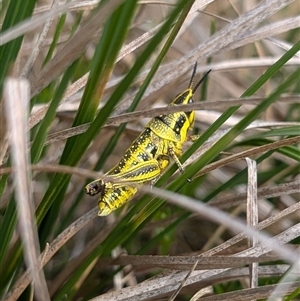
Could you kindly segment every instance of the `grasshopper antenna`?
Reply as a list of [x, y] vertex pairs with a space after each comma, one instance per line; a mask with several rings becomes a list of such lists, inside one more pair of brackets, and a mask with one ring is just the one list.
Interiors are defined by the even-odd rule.
[[193, 83], [197, 68], [197, 60], [194, 65], [194, 66], [191, 78], [189, 85], [189, 88], [192, 88]]
[[193, 89], [193, 94], [201, 84], [202, 82], [203, 84], [203, 82], [212, 70], [211, 68], [210, 70], [208, 70], [196, 85]]

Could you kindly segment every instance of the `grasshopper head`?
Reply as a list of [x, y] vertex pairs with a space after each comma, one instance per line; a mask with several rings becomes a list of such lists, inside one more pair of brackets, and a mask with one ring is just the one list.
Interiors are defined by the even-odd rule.
[[97, 194], [102, 193], [105, 191], [105, 183], [102, 179], [98, 179], [94, 181], [85, 186], [85, 193], [90, 194], [88, 195], [93, 196]]
[[171, 104], [172, 105], [177, 105], [193, 103], [193, 96], [195, 92], [211, 71], [210, 69], [208, 72], [205, 73], [205, 74], [199, 81], [195, 86], [193, 89], [193, 85], [194, 79], [196, 73], [197, 67], [197, 62], [195, 62], [195, 63], [192, 74], [188, 89], [184, 90], [183, 92], [179, 94]]

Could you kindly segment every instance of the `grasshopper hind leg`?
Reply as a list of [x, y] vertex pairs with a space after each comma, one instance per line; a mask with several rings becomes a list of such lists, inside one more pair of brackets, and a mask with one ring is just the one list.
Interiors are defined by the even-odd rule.
[[[161, 171], [165, 170], [168, 166], [170, 162], [169, 156], [165, 155], [159, 155], [157, 158], [158, 165]], [[151, 188], [153, 187], [158, 180], [162, 177], [162, 173], [159, 173], [151, 182]]]

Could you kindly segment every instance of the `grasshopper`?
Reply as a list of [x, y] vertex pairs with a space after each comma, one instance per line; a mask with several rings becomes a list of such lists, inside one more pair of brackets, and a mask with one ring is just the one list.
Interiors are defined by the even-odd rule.
[[[152, 185], [159, 179], [163, 172], [168, 166], [171, 160], [175, 161], [181, 173], [183, 173], [184, 169], [178, 158], [182, 155], [182, 149], [183, 143], [188, 139], [188, 131], [193, 128], [195, 116], [194, 110], [186, 112], [177, 112], [155, 117], [145, 126], [145, 130], [140, 134], [127, 150], [119, 163], [104, 175], [113, 179], [113, 183], [100, 178], [86, 185], [85, 192], [91, 196], [100, 194], [98, 205], [99, 209], [98, 216], [105, 216], [109, 214], [114, 210], [120, 207], [134, 196], [138, 188], [129, 186], [123, 182], [129, 182], [137, 184], [152, 181]], [[172, 106], [193, 103], [193, 96], [196, 90], [208, 75], [211, 70], [209, 70], [193, 88], [193, 83], [197, 67], [197, 63], [195, 63], [188, 88], [178, 95], [169, 105]]]

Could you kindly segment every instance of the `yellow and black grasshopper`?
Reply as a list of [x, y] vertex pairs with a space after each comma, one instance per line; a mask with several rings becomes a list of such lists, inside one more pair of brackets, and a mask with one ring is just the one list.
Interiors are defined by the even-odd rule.
[[[123, 182], [141, 183], [151, 181], [153, 183], [160, 177], [172, 158], [178, 166], [181, 173], [184, 170], [178, 158], [182, 155], [182, 148], [183, 144], [187, 139], [188, 130], [192, 129], [194, 123], [195, 113], [193, 110], [186, 112], [179, 112], [156, 116], [145, 126], [145, 130], [141, 133], [127, 150], [119, 163], [105, 174], [114, 180], [112, 181], [106, 181], [100, 178], [88, 184], [85, 188], [85, 192], [91, 196], [101, 194], [98, 203], [99, 211], [98, 216], [106, 216], [132, 198], [137, 191], [137, 187], [129, 186]], [[193, 82], [197, 67], [197, 63], [195, 63], [191, 79], [188, 88], [181, 93], [171, 102], [170, 106], [173, 106], [192, 103], [194, 93], [210, 72], [210, 69], [193, 88]]]

